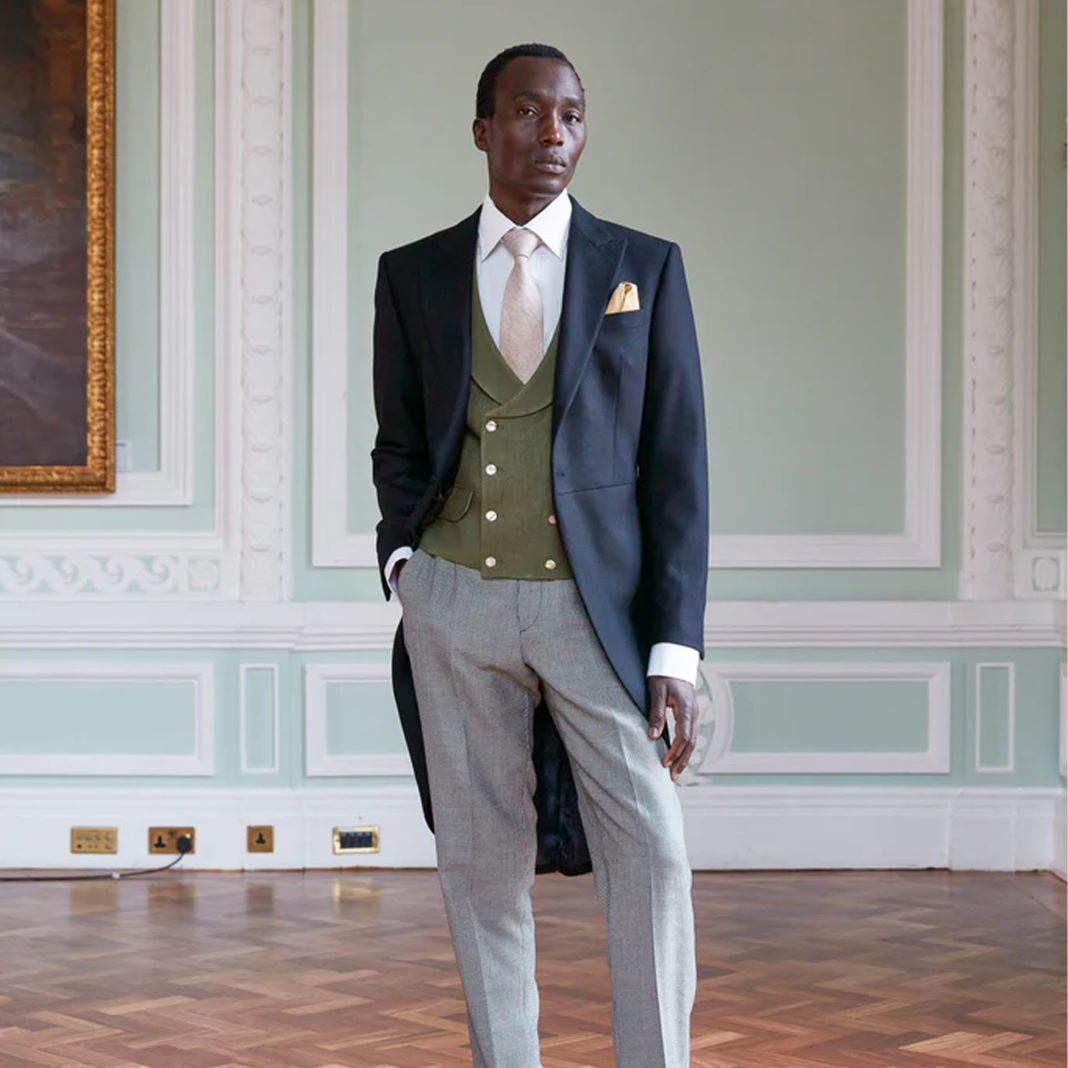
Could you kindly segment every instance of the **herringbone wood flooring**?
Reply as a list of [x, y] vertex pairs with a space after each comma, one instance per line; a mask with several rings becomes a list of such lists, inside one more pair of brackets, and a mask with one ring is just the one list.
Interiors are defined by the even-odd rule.
[[[464, 1006], [434, 872], [224, 874], [175, 871], [121, 882], [0, 884], [0, 1067], [9, 1068], [450, 1068], [470, 1065]], [[920, 872], [695, 873], [700, 980], [693, 1021], [693, 1068], [1057, 1068], [1065, 1066], [1065, 886], [1051, 875]], [[602, 923], [591, 879], [551, 875], [534, 881], [544, 1068], [612, 1068], [610, 1005]]]

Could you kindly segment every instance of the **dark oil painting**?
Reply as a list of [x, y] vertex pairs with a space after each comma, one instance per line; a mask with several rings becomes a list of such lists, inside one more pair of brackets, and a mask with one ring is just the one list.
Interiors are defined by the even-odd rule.
[[[89, 207], [93, 190], [88, 176], [92, 144], [87, 135], [94, 101], [87, 16], [100, 0], [0, 0], [0, 469], [6, 475], [25, 467], [40, 477], [21, 483], [9, 477], [3, 489], [107, 489], [106, 483], [84, 477], [92, 454], [93, 388], [92, 222]], [[110, 250], [111, 217], [97, 219], [97, 248]], [[108, 104], [111, 81], [109, 62], [95, 98]], [[108, 256], [98, 258], [100, 287], [111, 284]], [[99, 113], [100, 129], [111, 139], [111, 108]], [[110, 145], [98, 146], [101, 161], [109, 155]], [[110, 338], [96, 338], [102, 349], [110, 349]], [[106, 423], [108, 413], [97, 409], [95, 418]], [[105, 313], [101, 325], [111, 330], [111, 316]], [[110, 183], [110, 169], [99, 172]], [[104, 292], [103, 311], [111, 297]]]

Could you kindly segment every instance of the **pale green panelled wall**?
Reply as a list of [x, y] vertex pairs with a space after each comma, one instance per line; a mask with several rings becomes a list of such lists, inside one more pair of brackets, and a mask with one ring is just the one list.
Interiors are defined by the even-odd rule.
[[[369, 680], [328, 682], [326, 693], [326, 728], [329, 755], [403, 753], [403, 743], [388, 684], [388, 664], [377, 651], [288, 654], [266, 651], [172, 650], [130, 651], [72, 650], [65, 659], [90, 659], [102, 665], [211, 665], [215, 683], [215, 776], [0, 775], [0, 787], [66, 785], [271, 787], [286, 786], [345, 788], [411, 781], [407, 776], [305, 776], [302, 712], [306, 665], [381, 666], [382, 674]], [[951, 664], [950, 769], [948, 774], [862, 773], [723, 774], [710, 776], [714, 787], [752, 784], [925, 786], [936, 785], [1049, 786], [1060, 784], [1057, 748], [1058, 670], [1055, 650], [994, 648], [979, 650], [908, 648], [904, 649], [734, 650], [709, 652], [708, 661], [873, 664], [907, 661]], [[880, 689], [872, 681], [735, 682], [736, 750], [785, 754], [811, 752], [916, 752], [926, 725], [926, 697], [915, 682], [894, 679]], [[64, 683], [4, 680], [5, 664], [55, 661], [53, 653], [23, 651], [0, 653], [0, 755], [23, 752], [71, 752], [53, 740], [43, 749], [41, 717], [54, 724], [59, 713], [51, 710]], [[1012, 662], [1016, 667], [1014, 771], [1004, 773], [976, 772], [976, 663]], [[279, 677], [279, 759], [277, 772], [241, 773], [239, 683], [241, 664], [277, 664]], [[123, 681], [107, 696], [97, 693], [77, 701], [80, 737], [100, 735], [106, 744], [88, 741], [73, 752], [115, 752], [130, 710]], [[984, 673], [978, 681], [983, 691], [982, 761], [995, 766], [1006, 762], [1007, 692]], [[250, 703], [261, 712], [249, 718], [246, 760], [255, 767], [270, 764], [270, 742], [264, 735], [269, 700], [262, 687]], [[146, 741], [142, 753], [189, 753], [190, 702], [171, 693], [178, 718], [168, 747]], [[155, 702], [168, 687], [158, 683], [150, 699]]]
[[[475, 79], [485, 60], [507, 42], [542, 38], [564, 46], [582, 73], [590, 103], [590, 142], [572, 191], [594, 212], [680, 241], [687, 264], [705, 354], [714, 533], [893, 532], [902, 518], [904, 2], [867, 4], [850, 0], [681, 2], [670, 6], [551, 3], [528, 21], [509, 5], [469, 2], [461, 27], [450, 4], [352, 3], [350, 58], [350, 530], [369, 533], [376, 519], [368, 453], [374, 433], [370, 386], [371, 293], [377, 252], [460, 219], [485, 193], [485, 162], [469, 141]], [[377, 755], [404, 751], [388, 684], [389, 649], [292, 655], [263, 650], [0, 650], [0, 753], [119, 751], [139, 689], [85, 689], [73, 720], [63, 683], [4, 679], [4, 665], [88, 660], [101, 665], [209, 665], [214, 676], [214, 776], [0, 776], [0, 786], [349, 786], [411, 781], [406, 777], [307, 777], [304, 764], [303, 670], [321, 664], [378, 667], [373, 679], [328, 684], [325, 720], [329, 753]], [[1058, 649], [715, 649], [705, 662], [950, 663], [950, 774], [798, 774], [713, 776], [713, 785], [1058, 785]], [[118, 0], [118, 302], [119, 436], [133, 440], [135, 467], [151, 468], [158, 430], [158, 3]], [[714, 569], [709, 577], [709, 599], [953, 599], [960, 562], [961, 288], [963, 1], [947, 0], [945, 27], [945, 150], [943, 274], [942, 565], [939, 569]], [[912, 681], [736, 683], [738, 752], [914, 751], [923, 748], [927, 713], [925, 688]], [[210, 526], [214, 438], [213, 327], [212, 6], [195, 0], [197, 45], [196, 294], [196, 503], [189, 509], [0, 508], [1, 530], [197, 530]], [[1064, 169], [1049, 140], [1064, 133], [1064, 11], [1054, 0], [1041, 0], [1040, 197], [1045, 234], [1040, 251], [1038, 529], [1064, 530], [1064, 342]], [[382, 600], [375, 572], [310, 566], [310, 313], [312, 8], [310, 1], [293, 7], [294, 376], [293, 589], [295, 600]], [[188, 752], [191, 706], [182, 687], [150, 686], [144, 705], [168, 724], [156, 733], [150, 716], [134, 736], [146, 753]], [[976, 772], [975, 754], [991, 765], [1005, 761], [1010, 697], [1005, 677], [979, 664], [1012, 662], [1015, 672], [1015, 768], [1007, 774]], [[246, 765], [278, 770], [242, 773], [241, 665], [277, 666], [278, 708], [269, 671], [249, 671], [245, 747]], [[980, 695], [984, 711], [980, 738], [974, 712]], [[269, 735], [278, 714], [278, 750]]]

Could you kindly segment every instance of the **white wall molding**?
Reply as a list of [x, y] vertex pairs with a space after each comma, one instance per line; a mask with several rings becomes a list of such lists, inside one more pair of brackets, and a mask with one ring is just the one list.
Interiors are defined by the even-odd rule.
[[1062, 776], [1068, 777], [1068, 663], [1061, 662], [1059, 672], [1059, 768]]
[[1064, 597], [1068, 592], [1066, 581], [1066, 541], [1064, 533], [1040, 531], [1038, 527], [1038, 268], [1039, 241], [1038, 194], [1039, 126], [1038, 4], [1030, 0], [1013, 8], [1017, 26], [1015, 60], [1016, 83], [1013, 90], [1016, 152], [1012, 210], [1016, 245], [1016, 300], [1013, 307], [1013, 372], [1019, 388], [1013, 390], [1014, 464], [1013, 522], [1016, 597]]
[[190, 754], [128, 753], [61, 753], [5, 752], [0, 755], [0, 775], [25, 775], [162, 776], [183, 775], [210, 776], [215, 774], [214, 747], [215, 722], [214, 669], [211, 663], [131, 662], [116, 664], [87, 661], [48, 662], [0, 660], [0, 689], [5, 682], [30, 680], [46, 684], [60, 683], [107, 682], [120, 686], [131, 681], [190, 684], [193, 689], [194, 747]]
[[1038, 9], [1036, 0], [969, 0], [965, 7], [964, 234], [963, 564], [960, 585], [962, 598], [1049, 598], [1065, 596], [1065, 536], [1041, 534], [1036, 530], [1037, 390], [1037, 221]]
[[[281, 751], [281, 710], [279, 678], [279, 668], [276, 663], [266, 662], [245, 662], [239, 666], [239, 724], [240, 746], [240, 769], [243, 774], [277, 774], [279, 770], [279, 755]], [[264, 670], [270, 672], [271, 680], [270, 738], [272, 759], [270, 763], [264, 766], [251, 764], [248, 757], [249, 739], [248, 676], [251, 670]]]
[[232, 219], [231, 262], [241, 268], [230, 276], [231, 333], [227, 343], [241, 347], [241, 411], [230, 416], [241, 427], [241, 599], [275, 601], [286, 598], [289, 584], [289, 504], [292, 410], [291, 330], [293, 297], [291, 203], [291, 33], [289, 0], [230, 0], [228, 15], [240, 25], [240, 80], [229, 84], [229, 91], [238, 95], [241, 130], [227, 148], [235, 154], [231, 191], [240, 198], [239, 214]]
[[[974, 735], [974, 759], [975, 771], [979, 773], [1012, 773], [1015, 769], [1016, 697], [1015, 663], [1010, 661], [981, 662], [974, 665], [973, 691], [975, 696]], [[1007, 735], [1007, 746], [1006, 761], [1001, 764], [983, 764], [981, 746], [983, 727], [982, 682], [983, 672], [993, 669], [1006, 670], [1008, 682]]]
[[[261, 604], [186, 602], [42, 602], [23, 604], [0, 603], [0, 648], [272, 648], [286, 650], [324, 650], [390, 649], [402, 613], [395, 603], [343, 602], [312, 602]], [[971, 647], [1064, 648], [1066, 604], [1052, 601], [962, 602], [938, 601], [719, 601], [709, 607], [704, 642], [708, 648], [967, 648]]]
[[[907, 53], [906, 328], [905, 526], [902, 533], [826, 535], [731, 535], [710, 537], [710, 567], [838, 568], [938, 567], [940, 560], [941, 353], [943, 112], [943, 0], [909, 0]], [[313, 248], [316, 293], [313, 297], [313, 425], [315, 430], [312, 496], [314, 566], [377, 567], [373, 534], [347, 531], [348, 471], [336, 458], [346, 454], [348, 324], [345, 313], [348, 268], [345, 243], [349, 117], [345, 89], [347, 54], [346, 8], [343, 0], [317, 0], [314, 61]]]
[[710, 538], [710, 567], [861, 568], [936, 567], [941, 564], [941, 463], [943, 130], [943, 0], [908, 0], [907, 19], [906, 193], [905, 422], [905, 524], [901, 534], [731, 535]]
[[734, 683], [832, 682], [852, 683], [861, 680], [875, 683], [924, 682], [927, 688], [927, 728], [925, 749], [916, 751], [783, 751], [769, 750], [732, 752], [728, 739], [723, 755], [715, 759], [712, 748], [701, 744], [686, 772], [690, 776], [738, 773], [785, 774], [857, 773], [862, 774], [906, 773], [911, 774], [950, 773], [951, 696], [949, 663], [930, 661], [902, 662], [754, 662], [704, 661], [698, 669], [707, 681], [710, 701], [702, 702], [702, 726], [736, 723], [733, 696]]
[[377, 566], [373, 538], [347, 533], [348, 464], [338, 458], [347, 456], [349, 327], [348, 308], [348, 157], [349, 135], [348, 96], [348, 0], [316, 0], [314, 10], [312, 201], [312, 435], [312, 554], [314, 566]]
[[6, 494], [0, 497], [0, 506], [73, 507], [187, 506], [193, 502], [195, 323], [194, 197], [197, 135], [195, 109], [196, 59], [194, 5], [182, 0], [160, 0], [160, 131], [159, 380], [159, 470], [151, 471], [117, 472], [114, 494], [60, 493], [38, 494]]
[[1063, 789], [1060, 796], [1055, 802], [1054, 822], [1053, 831], [1053, 854], [1049, 868], [1063, 880], [1068, 881], [1068, 816], [1066, 816], [1066, 802], [1065, 793]]
[[308, 777], [411, 775], [411, 762], [406, 752], [381, 754], [330, 754], [327, 744], [327, 695], [330, 685], [340, 683], [391, 683], [391, 672], [389, 663], [308, 664], [304, 669], [304, 733], [305, 773]]
[[[415, 786], [345, 788], [317, 785], [290, 789], [145, 789], [13, 788], [0, 791], [0, 826], [6, 867], [117, 870], [151, 866], [161, 859], [147, 854], [148, 824], [193, 824], [197, 830], [197, 852], [181, 859], [180, 867], [221, 870], [306, 868], [435, 867], [434, 838], [425, 824]], [[706, 784], [680, 789], [690, 861], [695, 870], [942, 868], [958, 870], [1048, 870], [1057, 854], [1054, 829], [1065, 791], [1057, 788], [722, 787]], [[119, 852], [116, 856], [70, 856], [69, 828], [77, 824], [118, 826]], [[379, 825], [381, 852], [337, 857], [331, 851], [332, 826]], [[246, 826], [264, 823], [275, 826], [275, 854], [246, 854]]]

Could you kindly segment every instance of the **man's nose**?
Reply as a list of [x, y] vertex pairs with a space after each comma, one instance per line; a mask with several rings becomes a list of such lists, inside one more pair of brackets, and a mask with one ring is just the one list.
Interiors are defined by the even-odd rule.
[[550, 117], [547, 121], [541, 132], [541, 140], [545, 143], [554, 143], [558, 144], [562, 142], [562, 136], [559, 121], [554, 117]]

